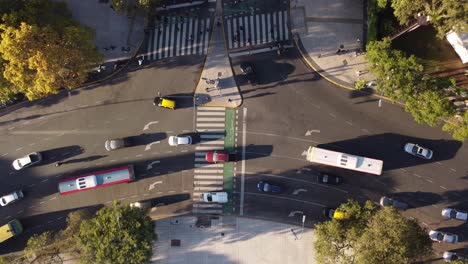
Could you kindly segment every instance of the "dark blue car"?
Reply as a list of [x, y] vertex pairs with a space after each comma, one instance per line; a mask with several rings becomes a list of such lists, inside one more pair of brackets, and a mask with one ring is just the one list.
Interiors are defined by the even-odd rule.
[[265, 181], [260, 181], [257, 185], [257, 187], [260, 192], [273, 193], [279, 193], [283, 191], [283, 189], [281, 186], [273, 184], [269, 182]]

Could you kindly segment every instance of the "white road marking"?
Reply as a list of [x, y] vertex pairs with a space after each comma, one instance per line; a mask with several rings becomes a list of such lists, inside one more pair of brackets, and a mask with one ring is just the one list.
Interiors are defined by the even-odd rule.
[[197, 175], [198, 173], [201, 174], [207, 173], [210, 174], [210, 173], [217, 174], [222, 174], [223, 172], [223, 170], [213, 170], [199, 169], [195, 169], [194, 173], [195, 172]]
[[154, 161], [150, 163], [147, 167], [147, 171], [151, 170], [152, 169], [154, 164], [158, 164], [161, 162], [157, 160], [158, 161]]
[[413, 175], [419, 178], [421, 178], [423, 177], [415, 173], [413, 173]]
[[225, 116], [225, 112], [197, 112], [197, 116]]
[[453, 168], [450, 168], [450, 171], [451, 169], [454, 173], [455, 172], [457, 171]]
[[16, 127], [9, 127], [8, 130], [12, 130]]
[[142, 154], [138, 154], [138, 155], [135, 156], [137, 157], [142, 157], [143, 155]]
[[196, 120], [200, 122], [224, 122], [225, 120], [225, 118], [208, 117], [207, 118], [197, 117], [197, 119]]
[[353, 123], [349, 121], [347, 121], [345, 122], [351, 126], [353, 125]]
[[223, 127], [226, 125], [223, 123], [201, 123], [197, 122], [196, 124], [197, 128], [200, 127]]
[[224, 145], [224, 140], [220, 140], [216, 141], [201, 141], [200, 144], [205, 145]]
[[158, 124], [160, 122], [158, 121], [152, 121], [148, 123], [144, 126], [143, 130], [145, 130], [149, 129], [150, 126], [154, 124]]
[[162, 184], [162, 181], [157, 181], [149, 185], [149, 190], [151, 190], [155, 188], [155, 185], [160, 184]]
[[447, 188], [443, 186], [440, 186], [440, 188], [447, 190]]
[[157, 144], [161, 143], [159, 142], [161, 141], [156, 141], [154, 142], [153, 142], [149, 144], [148, 143], [145, 147], [145, 151], [150, 150], [152, 146], [152, 145]]
[[49, 201], [57, 199], [57, 197], [53, 197], [49, 199]]
[[305, 136], [309, 136], [313, 134], [311, 133], [320, 133], [320, 130], [308, 130], [307, 132], [306, 130]]
[[205, 110], [220, 111], [225, 111], [225, 108], [223, 107], [197, 107], [197, 110]]
[[45, 179], [41, 181], [41, 183], [46, 182], [50, 179]]
[[23, 149], [23, 147], [19, 147], [21, 148], [18, 148], [14, 151], [19, 151]]
[[428, 182], [433, 183], [433, 181], [428, 179], [424, 179]]
[[240, 215], [241, 217], [244, 213], [244, 200], [245, 180], [245, 172], [246, 146], [246, 135], [247, 137], [246, 128], [246, 124], [247, 108], [243, 108], [243, 117], [242, 124], [243, 122], [242, 139], [242, 151], [241, 172], [241, 183], [240, 204]]
[[366, 133], [370, 133], [370, 131], [366, 129], [362, 129], [360, 130]]
[[[256, 193], [244, 192], [249, 195], [254, 195], [267, 197], [277, 199], [282, 199], [286, 200], [299, 202], [313, 205], [325, 208], [327, 206], [320, 204], [312, 202], [296, 199], [286, 197], [282, 197], [274, 195], [270, 195], [258, 193]], [[234, 192], [237, 193], [239, 192]]]
[[302, 215], [305, 213], [302, 211], [293, 211], [289, 213], [288, 217], [293, 217], [298, 214]]
[[111, 162], [116, 162], [118, 160], [113, 160], [115, 159], [111, 160], [109, 161]]
[[9, 154], [7, 153], [5, 153], [1, 155], [3, 157]]
[[293, 195], [296, 195], [300, 193], [301, 192], [307, 192], [307, 190], [305, 189], [296, 189], [293, 191]]
[[198, 150], [223, 150], [224, 148], [224, 146], [196, 146], [195, 149]]
[[334, 118], [336, 118], [336, 115], [332, 114], [334, 113], [329, 113], [330, 116]]

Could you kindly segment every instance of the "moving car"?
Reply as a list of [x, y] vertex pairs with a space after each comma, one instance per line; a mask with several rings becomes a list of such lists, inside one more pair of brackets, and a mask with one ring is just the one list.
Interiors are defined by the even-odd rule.
[[172, 100], [162, 97], [155, 97], [153, 103], [154, 106], [157, 106], [174, 110], [176, 105], [176, 102]]
[[258, 181], [257, 187], [260, 192], [271, 193], [279, 193], [283, 190], [281, 186], [273, 184], [269, 182], [265, 181], [260, 181], [259, 183]]
[[203, 193], [202, 196], [204, 202], [225, 203], [229, 202], [228, 201], [228, 194], [225, 192], [209, 192], [207, 193]]
[[343, 219], [344, 217], [344, 212], [340, 211], [335, 208], [325, 208], [323, 211], [324, 215], [330, 219]]
[[455, 252], [445, 251], [443, 254], [443, 258], [445, 262], [449, 262], [457, 260], [463, 261], [467, 261], [468, 259], [464, 256], [462, 256]]
[[169, 145], [172, 146], [184, 145], [188, 145], [192, 144], [192, 140], [191, 136], [170, 136], [168, 140]]
[[404, 147], [405, 152], [418, 157], [426, 159], [431, 159], [433, 155], [433, 151], [429, 149], [425, 148], [413, 143], [406, 143]]
[[450, 233], [439, 231], [431, 230], [429, 233], [430, 239], [434, 241], [448, 243], [458, 243], [458, 235]]
[[8, 194], [1, 197], [0, 198], [0, 205], [2, 206], [6, 206], [19, 200], [23, 198], [24, 196], [22, 190], [18, 190]]
[[17, 170], [20, 170], [27, 167], [38, 164], [42, 161], [42, 157], [41, 153], [37, 152], [33, 152], [21, 158], [17, 159], [12, 163], [13, 167]]
[[342, 181], [341, 177], [334, 175], [326, 173], [320, 173], [319, 177], [318, 178], [320, 183], [327, 184], [337, 185], [341, 183]]
[[408, 209], [408, 204], [393, 199], [385, 196], [384, 196], [380, 198], [380, 205], [383, 206], [381, 207], [392, 206], [400, 210], [404, 210]]
[[221, 163], [233, 161], [235, 160], [235, 154], [231, 153], [229, 153], [226, 151], [221, 151], [215, 150], [217, 151], [209, 151], [205, 154], [205, 158], [207, 162], [214, 163]]
[[243, 62], [240, 66], [242, 72], [243, 72], [250, 84], [257, 84], [257, 81], [256, 74], [251, 63], [247, 62]]
[[114, 150], [130, 146], [129, 141], [126, 139], [111, 139], [105, 141], [105, 149], [108, 151]]
[[444, 218], [449, 219], [456, 219], [464, 221], [467, 221], [468, 217], [468, 212], [463, 211], [454, 209], [452, 208], [444, 208], [441, 213]]

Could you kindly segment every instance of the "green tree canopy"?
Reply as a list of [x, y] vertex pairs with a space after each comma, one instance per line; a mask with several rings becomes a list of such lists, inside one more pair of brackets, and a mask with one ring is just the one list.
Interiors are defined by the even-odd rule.
[[468, 5], [465, 1], [455, 0], [379, 0], [378, 3], [380, 7], [385, 7], [389, 1], [394, 11], [394, 14], [402, 25], [406, 25], [420, 13], [426, 16], [430, 16], [430, 24], [437, 30], [439, 38], [443, 38], [445, 34], [452, 30], [452, 29], [458, 32], [464, 32], [468, 29], [467, 25], [468, 21]]
[[148, 262], [152, 254], [152, 244], [155, 237], [153, 221], [139, 209], [126, 206], [122, 207], [115, 203], [112, 208], [104, 208], [97, 212], [96, 217], [82, 223], [79, 230], [78, 241], [80, 246], [83, 250], [83, 256], [86, 261], [91, 263], [136, 264]]
[[423, 90], [425, 86], [425, 82], [422, 80], [424, 68], [417, 58], [413, 55], [408, 58], [404, 56], [403, 52], [391, 48], [391, 40], [385, 37], [382, 41], [373, 41], [367, 45], [367, 50], [366, 57], [370, 64], [370, 71], [376, 76], [377, 86], [377, 90], [393, 100], [405, 100], [411, 96]]
[[431, 126], [435, 126], [441, 123], [445, 119], [454, 113], [454, 107], [444, 96], [441, 92], [433, 90], [428, 90], [408, 98], [405, 107], [406, 111], [411, 113], [414, 119], [420, 124], [425, 123]]
[[462, 117], [459, 117], [455, 116], [451, 118], [444, 124], [443, 129], [445, 131], [451, 132], [454, 139], [461, 141], [468, 139], [468, 111], [466, 111]]
[[337, 210], [344, 211], [345, 219], [335, 219], [316, 225], [316, 239], [314, 243], [314, 247], [316, 251], [316, 255], [318, 263], [345, 263], [368, 264], [380, 263], [384, 264], [389, 263], [409, 263], [432, 252], [432, 243], [425, 231], [413, 220], [409, 220], [405, 218], [396, 210], [392, 208], [378, 209], [372, 202], [367, 201], [364, 206], [360, 206], [356, 201], [349, 201], [341, 205]]

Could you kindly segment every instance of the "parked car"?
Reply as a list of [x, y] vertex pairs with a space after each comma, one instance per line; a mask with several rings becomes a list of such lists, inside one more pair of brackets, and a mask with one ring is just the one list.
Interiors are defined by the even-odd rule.
[[265, 181], [260, 181], [259, 183], [258, 181], [257, 187], [260, 192], [271, 193], [279, 193], [283, 191], [283, 188], [280, 186], [276, 184], [273, 184], [269, 182]]
[[170, 136], [168, 140], [169, 145], [172, 146], [184, 145], [188, 145], [192, 144], [192, 140], [191, 136]]
[[423, 147], [413, 143], [406, 143], [404, 147], [405, 152], [418, 157], [426, 159], [431, 159], [433, 155], [433, 151], [429, 149]]
[[174, 110], [176, 105], [176, 102], [173, 100], [168, 99], [163, 97], [155, 97], [153, 103], [154, 106], [157, 106]]
[[42, 161], [42, 157], [41, 153], [37, 152], [33, 152], [21, 158], [14, 160], [12, 164], [13, 166], [16, 170], [20, 170], [27, 167], [38, 164]]
[[341, 177], [327, 173], [320, 173], [319, 177], [318, 178], [320, 183], [327, 184], [337, 185], [341, 183], [342, 181]]
[[206, 161], [212, 163], [223, 163], [233, 161], [235, 161], [235, 154], [233, 153], [228, 153], [227, 151], [223, 151], [216, 150], [214, 151], [210, 151], [206, 152], [205, 157]]
[[242, 62], [240, 66], [242, 72], [243, 72], [250, 84], [254, 85], [257, 84], [257, 77], [252, 64], [248, 62]]
[[405, 203], [385, 196], [384, 196], [380, 198], [380, 204], [382, 207], [391, 206], [392, 206], [400, 210], [404, 210], [408, 209], [408, 204]]
[[434, 241], [448, 243], [458, 243], [458, 235], [446, 232], [431, 230], [429, 233], [430, 239]]
[[324, 214], [327, 218], [332, 219], [343, 219], [344, 217], [344, 212], [340, 211], [335, 208], [325, 208], [323, 211]]
[[108, 151], [114, 150], [130, 146], [130, 143], [128, 139], [123, 138], [121, 139], [110, 139], [105, 141], [105, 149]]
[[203, 193], [202, 196], [204, 202], [223, 203], [227, 203], [228, 201], [228, 194], [225, 192], [206, 192], [208, 193]]
[[463, 211], [454, 209], [452, 208], [444, 208], [441, 213], [444, 218], [449, 219], [455, 219], [465, 221], [467, 221], [468, 217], [468, 212]]
[[443, 254], [443, 258], [445, 262], [449, 262], [457, 260], [464, 261], [468, 261], [468, 258], [464, 256], [462, 256], [455, 252], [445, 251]]
[[23, 198], [24, 196], [22, 190], [18, 190], [3, 196], [0, 199], [0, 205], [2, 206], [6, 206], [19, 200]]

